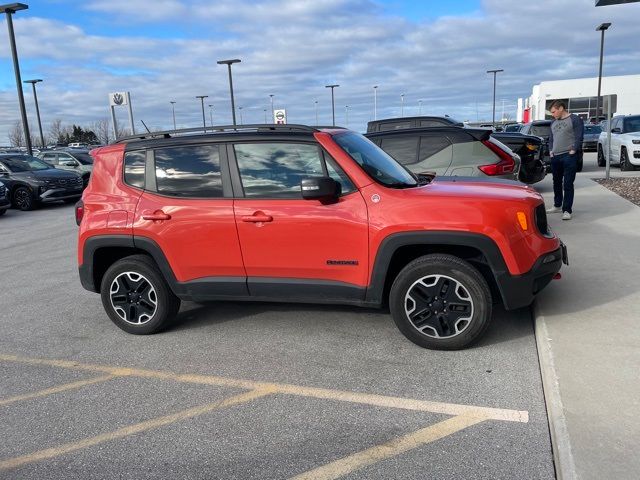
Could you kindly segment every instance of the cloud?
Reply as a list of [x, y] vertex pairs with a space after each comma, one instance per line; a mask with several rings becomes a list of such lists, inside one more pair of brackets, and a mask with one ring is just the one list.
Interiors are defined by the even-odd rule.
[[[378, 117], [397, 116], [400, 112], [400, 94], [405, 94], [404, 115], [418, 114], [418, 101], [422, 99], [422, 113], [452, 115], [462, 119], [489, 118], [491, 110], [492, 77], [484, 72], [492, 67], [506, 70], [498, 76], [498, 106], [504, 98], [507, 110], [514, 111], [516, 98], [530, 95], [533, 84], [548, 80], [597, 76], [600, 34], [594, 28], [605, 20], [614, 23], [606, 38], [605, 75], [639, 74], [640, 52], [637, 47], [638, 4], [596, 8], [590, 0], [519, 2], [484, 0], [481, 12], [422, 21], [387, 15], [380, 4], [371, 0], [284, 1], [192, 1], [86, 1], [76, 22], [29, 16], [15, 17], [23, 75], [35, 75], [46, 80], [37, 86], [44, 127], [57, 117], [68, 123], [84, 124], [108, 115], [107, 92], [127, 90], [132, 94], [135, 117], [154, 127], [172, 128], [170, 100], [175, 100], [178, 125], [197, 126], [201, 121], [200, 104], [195, 95], [209, 95], [215, 123], [230, 123], [227, 70], [215, 60], [241, 57], [242, 63], [233, 66], [236, 105], [243, 107], [244, 122], [263, 123], [265, 109], [270, 110], [269, 94], [274, 94], [274, 107], [287, 109], [289, 122], [315, 123], [315, 100], [318, 104], [320, 124], [331, 120], [330, 91], [323, 85], [336, 82], [336, 117], [339, 124], [345, 122], [345, 105], [349, 105], [349, 126], [362, 131], [373, 115], [373, 85], [378, 85]], [[6, 132], [19, 116], [13, 76], [0, 74], [0, 144], [6, 143]], [[80, 14], [114, 23], [109, 35], [94, 33]], [[0, 64], [10, 72], [9, 50], [0, 48]], [[0, 21], [0, 45], [5, 45], [6, 26]], [[27, 108], [33, 111], [30, 90], [26, 90]]]

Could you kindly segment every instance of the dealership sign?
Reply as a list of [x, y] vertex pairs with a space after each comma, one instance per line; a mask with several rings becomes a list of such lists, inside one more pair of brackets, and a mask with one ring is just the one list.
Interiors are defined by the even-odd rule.
[[111, 93], [109, 94], [109, 98], [110, 106], [116, 106], [127, 105], [128, 103], [128, 92], [114, 92], [116, 93]]
[[287, 123], [286, 118], [286, 110], [282, 109], [278, 110], [274, 110], [274, 123], [277, 124], [285, 124]]

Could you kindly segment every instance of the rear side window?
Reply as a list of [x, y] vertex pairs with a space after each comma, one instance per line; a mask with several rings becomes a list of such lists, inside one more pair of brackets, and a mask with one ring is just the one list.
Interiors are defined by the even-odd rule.
[[221, 178], [219, 146], [215, 145], [193, 145], [158, 149], [154, 149], [157, 192], [161, 194], [178, 197], [203, 198], [216, 198], [223, 197], [222, 176]]
[[131, 186], [143, 189], [145, 188], [145, 163], [146, 155], [145, 151], [141, 150], [139, 151], [133, 151], [125, 153], [124, 163], [125, 167], [124, 178], [125, 183]]
[[235, 153], [244, 191], [246, 197], [279, 198], [302, 198], [300, 185], [304, 177], [325, 176], [322, 165], [322, 160], [320, 151], [316, 145], [302, 144], [268, 143], [257, 143], [253, 144], [234, 144]]
[[383, 123], [379, 125], [378, 131], [382, 132], [383, 131], [389, 131], [407, 128], [411, 128], [411, 122], [407, 121], [403, 122], [393, 122]]
[[415, 163], [417, 157], [419, 136], [403, 136], [402, 137], [388, 138], [382, 138], [380, 145], [382, 149], [397, 161], [403, 165], [407, 165]]

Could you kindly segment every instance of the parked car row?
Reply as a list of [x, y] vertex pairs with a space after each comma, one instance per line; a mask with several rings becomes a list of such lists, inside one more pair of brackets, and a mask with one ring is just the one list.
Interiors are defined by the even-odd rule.
[[[610, 164], [617, 164], [624, 171], [634, 170], [640, 168], [640, 115], [634, 115], [624, 116], [614, 116], [611, 120], [611, 149]], [[605, 166], [608, 149], [608, 133], [605, 128], [599, 135], [597, 142], [597, 158], [598, 166]]]

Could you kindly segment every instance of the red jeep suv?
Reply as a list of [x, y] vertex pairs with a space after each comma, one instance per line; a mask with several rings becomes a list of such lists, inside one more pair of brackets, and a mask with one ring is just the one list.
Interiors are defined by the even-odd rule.
[[357, 132], [336, 128], [315, 128], [298, 125], [255, 125], [234, 127], [212, 127], [208, 133], [191, 129], [132, 136], [92, 152], [95, 159], [91, 181], [75, 211], [79, 229], [78, 256], [80, 279], [85, 289], [100, 293], [106, 313], [117, 326], [132, 334], [151, 334], [166, 326], [178, 313], [180, 301], [243, 300], [343, 304], [376, 307], [388, 305], [396, 325], [407, 338], [424, 348], [461, 349], [479, 338], [489, 325], [493, 304], [501, 301], [508, 310], [529, 305], [537, 292], [547, 285], [566, 260], [566, 248], [547, 226], [543, 198], [531, 188], [518, 182], [414, 175]]

